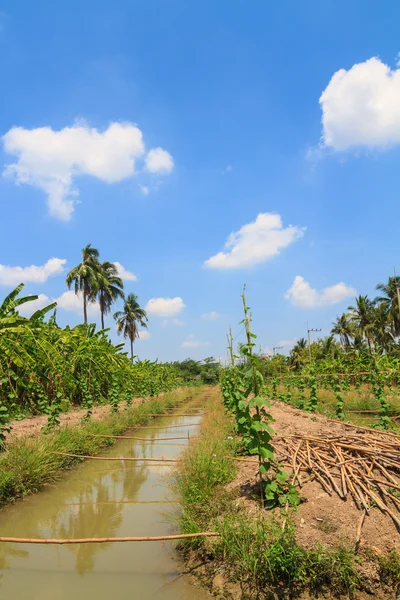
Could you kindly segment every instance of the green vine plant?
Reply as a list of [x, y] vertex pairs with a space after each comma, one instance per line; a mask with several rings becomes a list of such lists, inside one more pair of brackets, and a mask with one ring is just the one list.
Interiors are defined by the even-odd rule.
[[335, 395], [336, 403], [336, 417], [340, 420], [344, 420], [345, 416], [344, 411], [344, 398], [342, 390], [342, 386], [339, 378], [337, 375], [332, 378], [333, 379], [332, 383], [333, 389]]
[[111, 405], [111, 413], [115, 413], [119, 411], [120, 389], [119, 382], [116, 376], [113, 376], [111, 384], [111, 386], [108, 397], [110, 405]]
[[[245, 359], [245, 363], [242, 369], [232, 367], [225, 372], [222, 382], [222, 390], [225, 406], [236, 415], [237, 431], [242, 437], [244, 446], [248, 453], [258, 457], [258, 474], [261, 490], [262, 505], [270, 508], [289, 505], [296, 506], [299, 502], [299, 495], [294, 486], [288, 482], [288, 474], [283, 471], [280, 465], [274, 458], [274, 449], [271, 443], [274, 432], [269, 424], [274, 420], [269, 411], [270, 405], [264, 393], [265, 388], [264, 379], [260, 370], [260, 362], [253, 352], [256, 336], [250, 329], [250, 310], [247, 306], [244, 287], [242, 297], [244, 313], [244, 320], [239, 324], [244, 324], [246, 332], [247, 342], [241, 346], [241, 352]], [[275, 477], [271, 477], [271, 468], [275, 466]]]
[[389, 410], [389, 405], [386, 399], [384, 387], [384, 377], [382, 373], [380, 373], [378, 368], [376, 365], [373, 377], [373, 388], [375, 399], [379, 402], [380, 406], [379, 417], [379, 421], [376, 427], [385, 430], [389, 429], [392, 422], [390, 417]]
[[62, 410], [62, 402], [63, 396], [61, 392], [56, 392], [51, 405], [49, 405], [47, 410], [48, 420], [46, 427], [44, 429], [48, 431], [52, 430], [55, 428], [60, 426], [60, 417]]
[[317, 379], [314, 369], [311, 369], [310, 373], [309, 382], [310, 394], [308, 402], [308, 410], [311, 412], [315, 412], [318, 407], [318, 394]]
[[90, 420], [92, 415], [93, 409], [93, 396], [89, 388], [89, 384], [86, 380], [82, 380], [81, 385], [82, 402], [82, 406], [88, 410], [83, 418], [84, 422]]
[[306, 398], [306, 385], [304, 377], [300, 377], [298, 381], [299, 396], [297, 404], [298, 409], [303, 409], [305, 408]]
[[6, 446], [6, 434], [10, 433], [12, 428], [10, 424], [10, 416], [7, 407], [3, 405], [0, 405], [0, 452], [4, 451]]

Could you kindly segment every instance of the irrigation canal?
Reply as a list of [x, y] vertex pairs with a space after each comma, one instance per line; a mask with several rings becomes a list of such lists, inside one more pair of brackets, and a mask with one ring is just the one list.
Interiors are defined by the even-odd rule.
[[[76, 538], [168, 535], [172, 533], [171, 518], [176, 510], [168, 486], [168, 477], [171, 467], [164, 464], [106, 461], [88, 461], [63, 474], [61, 481], [45, 490], [1, 511], [0, 516], [0, 535], [29, 538]], [[164, 542], [75, 544], [64, 546], [0, 543], [0, 598], [22, 600], [204, 600], [210, 596], [192, 585], [181, 571], [174, 552], [174, 542]], [[111, 457], [175, 458], [189, 442], [189, 436], [195, 435], [201, 419], [201, 409], [191, 416], [179, 417], [172, 413], [154, 420], [154, 430], [150, 428], [130, 430], [129, 435], [143, 437], [144, 441], [120, 440], [101, 455]], [[199, 397], [176, 409], [176, 413], [185, 413], [205, 401]], [[158, 439], [183, 437], [179, 440]], [[173, 424], [181, 427], [169, 428]]]

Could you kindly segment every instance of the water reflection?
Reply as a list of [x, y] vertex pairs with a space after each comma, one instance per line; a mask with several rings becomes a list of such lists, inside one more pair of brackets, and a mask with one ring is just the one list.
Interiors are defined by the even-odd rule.
[[[112, 461], [108, 462], [87, 461], [69, 473], [56, 485], [5, 510], [0, 513], [0, 530], [2, 534], [21, 537], [89, 538], [94, 537], [113, 537], [135, 535], [161, 535], [170, 533], [170, 524], [160, 515], [166, 508], [153, 503], [167, 501], [165, 478], [168, 468], [125, 462]], [[0, 572], [2, 596], [33, 600], [63, 600], [72, 598], [95, 597], [99, 600], [109, 599], [110, 593], [118, 595], [119, 600], [132, 597], [131, 590], [135, 588], [141, 599], [151, 598], [178, 575], [171, 546], [159, 544], [83, 544], [58, 547], [54, 546], [13, 545], [0, 543]], [[108, 456], [147, 456], [155, 458], [176, 456], [183, 449], [156, 441], [161, 437], [186, 436], [189, 429], [143, 430], [134, 434], [146, 438], [148, 442], [122, 441], [107, 451]], [[164, 598], [202, 598], [184, 581], [178, 582]], [[184, 419], [171, 417], [162, 420], [167, 424], [193, 422], [193, 418]], [[195, 428], [190, 428], [192, 436]]]

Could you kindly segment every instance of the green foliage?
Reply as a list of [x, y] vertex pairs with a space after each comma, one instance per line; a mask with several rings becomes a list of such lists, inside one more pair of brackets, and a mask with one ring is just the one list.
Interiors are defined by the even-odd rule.
[[[270, 425], [273, 419], [269, 411], [270, 404], [265, 396], [264, 378], [259, 368], [261, 363], [258, 358], [253, 352], [256, 336], [250, 329], [251, 318], [249, 312], [244, 291], [242, 297], [244, 312], [244, 319], [243, 323], [246, 329], [247, 343], [241, 345], [240, 350], [244, 358], [243, 364], [239, 367], [232, 366], [222, 372], [221, 387], [226, 408], [233, 413], [236, 421], [236, 430], [242, 439], [244, 448], [249, 454], [258, 456], [258, 471], [261, 488], [261, 500], [268, 508], [289, 503], [295, 506], [298, 502], [298, 495], [293, 485], [287, 482], [287, 474], [283, 472], [274, 458], [274, 449], [270, 442], [274, 433]], [[270, 472], [273, 464], [276, 470], [274, 478]], [[230, 347], [232, 358], [233, 353]]]
[[334, 375], [333, 380], [333, 387], [335, 395], [336, 403], [336, 417], [340, 420], [344, 420], [344, 399], [341, 386], [339, 377]]
[[310, 395], [308, 401], [308, 407], [307, 407], [310, 412], [314, 412], [317, 409], [318, 405], [318, 394], [317, 379], [315, 375], [314, 370], [311, 370], [309, 380]]
[[23, 287], [22, 283], [5, 299], [0, 307], [0, 395], [2, 444], [10, 419], [31, 414], [47, 414], [49, 429], [58, 426], [60, 412], [70, 405], [80, 405], [87, 409], [86, 417], [90, 418], [93, 404], [112, 401], [115, 409], [118, 400], [129, 392], [130, 398], [140, 396], [153, 396], [180, 386], [184, 381], [174, 365], [154, 363], [147, 361], [132, 363], [123, 351], [123, 345], [114, 345], [109, 342], [105, 329], [96, 333], [94, 325], [79, 325], [73, 328], [62, 329], [57, 326], [54, 316], [46, 324], [44, 317], [54, 305], [36, 312], [28, 319], [20, 316], [17, 311], [20, 305], [36, 298], [35, 296], [18, 298]]

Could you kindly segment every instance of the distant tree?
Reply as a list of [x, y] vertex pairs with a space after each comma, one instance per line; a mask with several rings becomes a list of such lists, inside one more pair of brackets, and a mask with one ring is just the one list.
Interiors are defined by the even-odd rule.
[[101, 321], [102, 329], [104, 329], [104, 316], [110, 312], [112, 304], [119, 298], [124, 299], [123, 286], [123, 280], [119, 277], [117, 268], [114, 263], [106, 261], [100, 264], [99, 268], [93, 288], [96, 293], [99, 304], [101, 315]]
[[374, 305], [370, 298], [366, 295], [360, 295], [355, 299], [357, 304], [348, 307], [349, 312], [348, 315], [349, 320], [360, 333], [367, 341], [370, 353], [373, 353], [374, 344], [373, 343], [373, 326], [374, 318], [373, 311]]
[[116, 321], [118, 334], [123, 334], [124, 338], [130, 340], [131, 354], [131, 359], [133, 363], [133, 346], [134, 342], [139, 336], [139, 331], [138, 327], [139, 325], [144, 328], [147, 328], [147, 324], [148, 318], [145, 310], [141, 308], [138, 302], [138, 296], [134, 294], [129, 294], [125, 300], [122, 312], [118, 311], [114, 314], [114, 318]]
[[388, 284], [381, 283], [377, 284], [376, 289], [384, 293], [375, 299], [375, 304], [382, 304], [385, 306], [389, 319], [393, 324], [394, 333], [396, 337], [400, 337], [400, 320], [397, 287], [400, 287], [400, 277], [396, 276], [396, 277], [393, 276], [388, 279]]
[[290, 352], [289, 359], [289, 365], [296, 370], [299, 370], [303, 365], [306, 359], [307, 342], [305, 338], [300, 338], [296, 343]]
[[351, 343], [351, 340], [354, 336], [354, 328], [350, 322], [347, 314], [343, 314], [338, 317], [333, 324], [333, 329], [332, 327], [331, 333], [339, 336], [343, 349], [345, 349], [349, 347]]
[[84, 323], [87, 324], [87, 306], [88, 302], [95, 302], [97, 286], [97, 280], [100, 264], [98, 260], [100, 252], [89, 244], [82, 249], [82, 262], [80, 263], [69, 272], [66, 278], [66, 282], [70, 290], [73, 284], [76, 296], [77, 295], [82, 292], [83, 300], [83, 307]]

